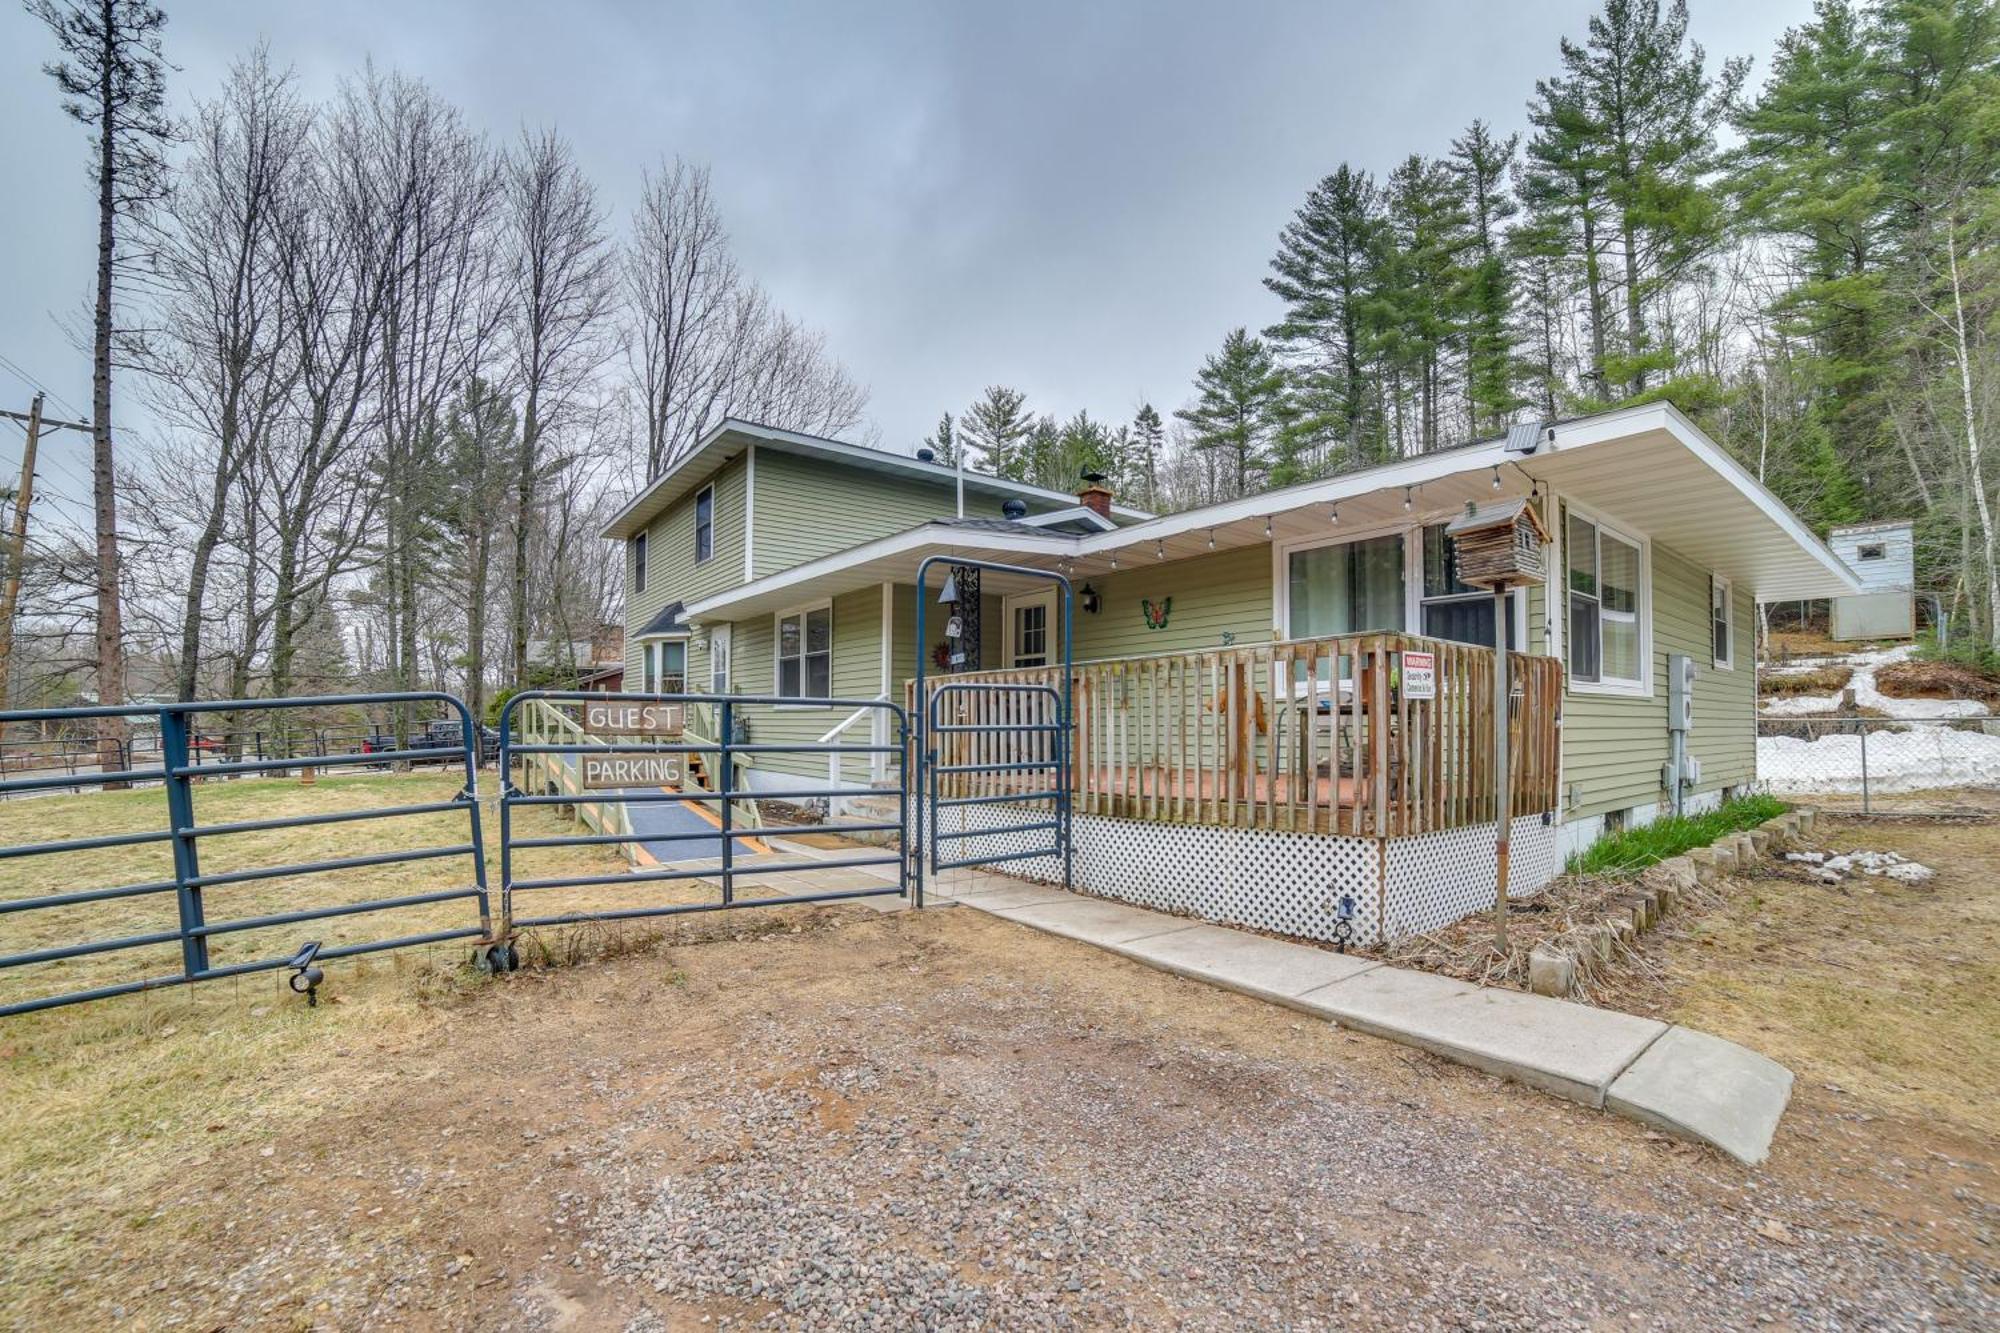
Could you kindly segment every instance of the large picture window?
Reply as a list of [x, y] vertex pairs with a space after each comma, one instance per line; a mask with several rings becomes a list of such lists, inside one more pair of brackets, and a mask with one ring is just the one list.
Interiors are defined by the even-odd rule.
[[830, 604], [783, 614], [777, 619], [777, 695], [787, 698], [826, 698], [831, 696], [831, 659], [832, 613]]
[[1384, 631], [1400, 631], [1405, 628], [1404, 537], [1401, 533], [1292, 551], [1288, 557], [1287, 637], [1302, 638]]
[[709, 559], [713, 554], [713, 524], [714, 490], [712, 486], [702, 490], [695, 499], [695, 562], [700, 563]]
[[1644, 647], [1640, 613], [1642, 560], [1640, 544], [1571, 511], [1565, 528], [1565, 566], [1569, 608], [1568, 663], [1571, 681], [1637, 688], [1644, 686]]
[[[1425, 527], [1423, 535], [1422, 633], [1429, 637], [1492, 647], [1495, 643], [1493, 601], [1491, 592], [1459, 581], [1455, 544], [1442, 524]], [[1507, 596], [1506, 639], [1509, 650], [1518, 650], [1516, 600], [1521, 594], [1510, 591]]]

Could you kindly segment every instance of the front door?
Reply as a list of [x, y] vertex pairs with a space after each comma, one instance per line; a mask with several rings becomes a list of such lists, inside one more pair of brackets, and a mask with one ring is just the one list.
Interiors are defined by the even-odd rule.
[[1007, 664], [1015, 668], [1048, 666], [1059, 647], [1054, 641], [1054, 589], [1049, 589], [1010, 597], [1005, 600]]

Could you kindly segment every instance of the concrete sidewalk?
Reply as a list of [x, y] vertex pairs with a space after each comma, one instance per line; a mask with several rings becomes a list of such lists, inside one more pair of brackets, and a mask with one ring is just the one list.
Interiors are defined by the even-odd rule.
[[1793, 1075], [1781, 1066], [1735, 1043], [1654, 1020], [1522, 992], [1490, 988], [1052, 888], [981, 872], [943, 886], [951, 900], [1006, 920], [1104, 948], [1147, 965], [1284, 1005], [1641, 1121], [1662, 1131], [1709, 1144], [1748, 1165], [1761, 1164], [1789, 1097]]

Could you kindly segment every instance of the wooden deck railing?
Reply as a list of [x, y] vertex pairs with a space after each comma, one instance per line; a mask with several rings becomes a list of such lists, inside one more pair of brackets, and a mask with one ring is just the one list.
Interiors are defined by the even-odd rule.
[[[1146, 820], [1373, 837], [1399, 837], [1493, 820], [1498, 788], [1492, 760], [1492, 650], [1404, 635], [1374, 634], [1086, 662], [1073, 667], [1075, 725], [1071, 769], [1075, 811]], [[1511, 655], [1513, 810], [1518, 815], [1557, 809], [1562, 667], [1554, 657]], [[938, 747], [943, 765], [1033, 763], [1053, 757], [1049, 733], [1019, 732], [941, 734]], [[1024, 694], [958, 692], [940, 705], [945, 722], [1001, 724], [1053, 721], [1048, 701]], [[1002, 795], [1048, 785], [1046, 772], [948, 774], [942, 789], [946, 795]], [[1400, 677], [1406, 649], [1436, 654], [1435, 697], [1410, 699]], [[944, 679], [1059, 686], [1060, 667], [988, 671]]]

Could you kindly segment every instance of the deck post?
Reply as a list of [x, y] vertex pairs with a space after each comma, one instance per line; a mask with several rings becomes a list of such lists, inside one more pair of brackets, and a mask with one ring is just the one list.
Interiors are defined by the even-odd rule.
[[1503, 956], [1508, 952], [1508, 887], [1511, 823], [1511, 795], [1509, 742], [1510, 720], [1509, 695], [1510, 655], [1505, 641], [1507, 590], [1504, 580], [1493, 584], [1495, 643], [1494, 651], [1493, 712], [1496, 789], [1496, 894], [1494, 910], [1494, 944]]

